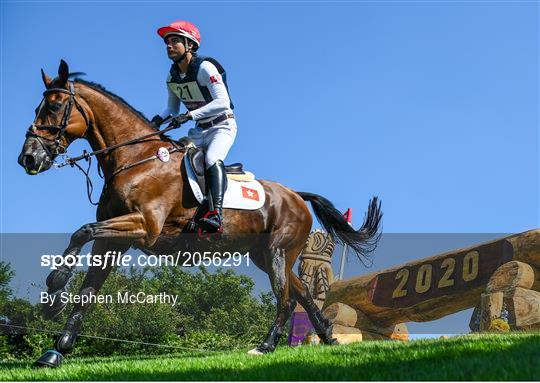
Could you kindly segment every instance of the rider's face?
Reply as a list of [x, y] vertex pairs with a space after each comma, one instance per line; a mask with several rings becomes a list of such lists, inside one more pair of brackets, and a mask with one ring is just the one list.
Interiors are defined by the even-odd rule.
[[173, 35], [165, 38], [165, 43], [167, 47], [167, 51], [168, 57], [172, 60], [178, 59], [184, 54], [185, 50], [183, 38], [181, 36]]

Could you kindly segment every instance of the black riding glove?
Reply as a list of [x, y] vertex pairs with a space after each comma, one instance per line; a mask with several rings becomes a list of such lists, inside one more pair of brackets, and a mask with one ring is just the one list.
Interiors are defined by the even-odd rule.
[[173, 118], [171, 124], [172, 124], [178, 127], [179, 126], [190, 120], [191, 120], [191, 115], [190, 117], [189, 113], [185, 113], [187, 114], [182, 114], [178, 116]]
[[159, 115], [155, 115], [151, 120], [152, 126], [153, 124], [156, 129], [159, 129], [160, 125], [163, 123], [164, 119]]

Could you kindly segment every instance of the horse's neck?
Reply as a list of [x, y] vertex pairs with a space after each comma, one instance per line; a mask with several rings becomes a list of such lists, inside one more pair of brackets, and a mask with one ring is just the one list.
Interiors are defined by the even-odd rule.
[[[111, 97], [85, 85], [79, 85], [79, 92], [81, 96], [88, 105], [91, 111], [92, 121], [92, 127], [87, 136], [88, 141], [94, 151], [102, 149], [141, 137], [154, 131], [143, 119], [118, 100], [111, 99]], [[98, 157], [102, 168], [106, 171], [126, 162], [132, 161], [134, 151], [129, 149], [129, 147], [121, 147], [106, 154]]]

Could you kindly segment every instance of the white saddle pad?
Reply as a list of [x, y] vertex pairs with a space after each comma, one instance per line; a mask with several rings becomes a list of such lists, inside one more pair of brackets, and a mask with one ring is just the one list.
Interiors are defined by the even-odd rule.
[[[228, 186], [224, 198], [223, 208], [250, 210], [255, 210], [261, 208], [265, 202], [265, 193], [262, 185], [256, 180], [245, 182], [235, 181], [228, 178]], [[187, 177], [193, 193], [198, 202], [202, 204], [205, 197], [204, 193], [200, 188], [197, 182], [195, 174], [191, 166], [190, 161], [183, 161], [187, 172]]]

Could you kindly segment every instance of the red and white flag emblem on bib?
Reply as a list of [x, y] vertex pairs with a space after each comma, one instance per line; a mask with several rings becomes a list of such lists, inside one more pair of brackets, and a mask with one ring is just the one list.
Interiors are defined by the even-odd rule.
[[241, 188], [242, 190], [242, 195], [244, 198], [251, 199], [257, 201], [259, 201], [259, 198], [258, 191], [253, 189], [242, 186]]

